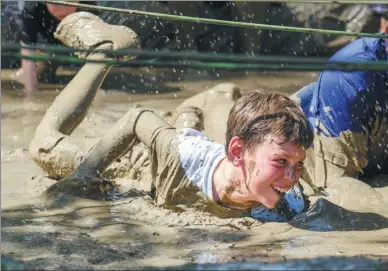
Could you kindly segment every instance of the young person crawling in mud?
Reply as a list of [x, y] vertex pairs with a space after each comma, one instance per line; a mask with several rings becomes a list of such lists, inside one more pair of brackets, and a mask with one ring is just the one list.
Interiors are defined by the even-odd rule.
[[[152, 195], [157, 205], [172, 208], [177, 208], [189, 205], [222, 217], [235, 217], [248, 215], [251, 208], [259, 204], [274, 209], [284, 194], [298, 182], [306, 152], [313, 140], [313, 132], [303, 113], [294, 102], [283, 94], [252, 92], [238, 99], [231, 110], [228, 119], [225, 145], [211, 141], [200, 132], [189, 128], [178, 130], [152, 111], [136, 106], [128, 111], [110, 130], [99, 139], [76, 138], [70, 135], [85, 116], [98, 89], [111, 67], [107, 64], [85, 64], [79, 72], [58, 96], [46, 113], [38, 127], [30, 148], [33, 158], [51, 177], [64, 178], [49, 189], [49, 192], [66, 191], [67, 187], [80, 185], [77, 194], [87, 193], [82, 188], [90, 189], [93, 185], [111, 190], [115, 188], [114, 182], [102, 179], [100, 175], [110, 164], [130, 151], [140, 140], [149, 150], [149, 155], [153, 177]], [[128, 48], [138, 48], [140, 43], [136, 33], [126, 27], [109, 25], [94, 15], [86, 12], [80, 12], [68, 16], [60, 23], [55, 34], [64, 44], [77, 48], [117, 49]], [[90, 59], [103, 59], [111, 56], [101, 53], [95, 53], [85, 56]]]
[[[303, 108], [304, 115], [290, 99], [281, 94], [252, 92], [240, 98], [238, 89], [229, 84], [219, 86], [189, 99], [180, 106], [174, 124], [179, 127], [205, 128], [207, 135], [226, 145], [219, 144], [210, 140], [201, 133], [192, 129], [178, 130], [152, 112], [137, 107], [132, 109], [106, 134], [100, 139], [79, 139], [69, 135], [83, 119], [110, 66], [102, 64], [86, 64], [52, 104], [37, 129], [35, 137], [30, 146], [30, 151], [34, 159], [50, 176], [58, 179], [67, 176], [47, 191], [51, 192], [66, 191], [68, 187], [80, 185], [87, 189], [103, 183], [112, 188], [112, 183], [101, 178], [109, 165], [123, 155], [133, 156], [136, 142], [141, 141], [149, 148], [153, 180], [153, 194], [156, 204], [168, 207], [190, 205], [223, 217], [247, 215], [250, 208], [252, 217], [268, 220], [289, 218], [307, 208], [297, 184], [300, 176], [314, 188], [323, 188], [349, 177], [358, 177], [361, 172], [371, 172], [387, 163], [387, 92], [385, 72], [357, 72], [323, 71], [317, 81], [301, 90], [291, 97]], [[87, 12], [70, 15], [57, 29], [57, 37], [70, 46], [78, 48], [106, 48], [119, 49], [139, 46], [135, 33], [126, 28], [106, 25]], [[361, 61], [387, 60], [385, 39], [362, 38], [351, 43], [333, 56], [332, 60]], [[97, 53], [86, 57], [90, 58], [110, 58], [107, 54]], [[83, 29], [90, 29], [93, 39], [88, 38], [89, 34]], [[226, 139], [218, 139], [225, 129]], [[204, 115], [198, 114], [202, 109]], [[200, 123], [204, 117], [204, 125]], [[309, 148], [313, 140], [313, 148]]]

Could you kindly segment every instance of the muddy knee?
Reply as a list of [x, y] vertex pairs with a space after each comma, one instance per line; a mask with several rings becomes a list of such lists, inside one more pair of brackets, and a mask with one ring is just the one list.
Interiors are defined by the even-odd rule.
[[204, 128], [203, 120], [204, 121], [202, 112], [199, 108], [190, 106], [188, 107], [183, 107], [178, 109], [172, 121], [172, 125], [176, 127], [177, 128], [190, 128], [202, 131]]
[[228, 100], [235, 101], [241, 97], [241, 92], [239, 88], [234, 84], [230, 83], [221, 83], [212, 88], [208, 90], [209, 94], [208, 95], [210, 100], [212, 96], [217, 99], [222, 98]]
[[30, 144], [29, 148], [29, 152], [33, 160], [50, 178], [57, 179], [64, 177], [72, 172], [80, 163], [83, 157], [83, 151], [73, 143], [69, 142], [68, 138], [64, 137], [56, 138], [52, 136], [46, 136], [44, 137], [35, 137]]
[[189, 98], [183, 102], [178, 106], [177, 110], [187, 107], [196, 107], [202, 110], [205, 116], [209, 110], [217, 104], [221, 104], [228, 103], [232, 104], [238, 99], [242, 96], [239, 88], [235, 85], [231, 83], [223, 83], [217, 85], [210, 89], [197, 94]]

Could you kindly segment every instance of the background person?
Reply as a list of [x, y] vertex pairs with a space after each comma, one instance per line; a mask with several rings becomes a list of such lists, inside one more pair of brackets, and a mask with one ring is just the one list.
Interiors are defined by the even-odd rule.
[[[19, 34], [19, 40], [22, 45], [29, 45], [37, 43], [41, 41], [47, 44], [53, 44], [60, 45], [61, 43], [55, 39], [53, 35], [59, 23], [68, 15], [78, 11], [77, 7], [55, 5], [42, 2], [34, 2], [26, 1], [22, 13], [22, 28]], [[48, 82], [55, 80], [55, 74], [58, 64], [47, 62], [37, 64], [37, 63], [26, 59], [22, 59], [21, 64], [22, 68], [18, 71], [17, 75], [22, 78], [26, 91], [31, 92], [39, 90], [39, 78], [45, 77]], [[21, 49], [21, 54], [26, 55], [30, 55], [38, 52], [26, 49]], [[79, 3], [95, 4], [95, 2], [82, 1]]]

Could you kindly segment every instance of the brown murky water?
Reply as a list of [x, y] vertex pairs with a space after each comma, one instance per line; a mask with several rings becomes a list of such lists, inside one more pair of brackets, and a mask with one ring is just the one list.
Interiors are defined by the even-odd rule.
[[[249, 219], [218, 219], [205, 214], [189, 213], [176, 213], [154, 207], [148, 195], [139, 190], [134, 190], [127, 198], [112, 202], [102, 202], [65, 197], [55, 202], [42, 198], [41, 193], [55, 181], [45, 178], [43, 171], [30, 160], [27, 148], [37, 125], [48, 107], [63, 86], [75, 72], [70, 69], [60, 69], [62, 84], [52, 85], [42, 85], [42, 91], [26, 100], [19, 84], [12, 81], [11, 70], [2, 70], [1, 147], [1, 169], [2, 239], [1, 254], [23, 261], [29, 269], [116, 269], [173, 266], [192, 263], [210, 263], [251, 262], [280, 263], [282, 267], [296, 259], [308, 259], [295, 267], [301, 269], [333, 267], [338, 261], [347, 267], [358, 266], [356, 256], [362, 256], [379, 263], [379, 267], [388, 264], [388, 205], [384, 203], [388, 193], [388, 186], [376, 185], [366, 192], [363, 186], [348, 184], [340, 185], [329, 192], [328, 200], [319, 200], [311, 212], [306, 216], [291, 223], [262, 223]], [[222, 82], [236, 83], [244, 92], [256, 88], [291, 93], [317, 78], [317, 73], [228, 73], [210, 74], [202, 72], [159, 71], [120, 69], [116, 68], [107, 78], [86, 119], [74, 133], [80, 135], [99, 136], [124, 114], [134, 101], [159, 111], [171, 110], [186, 98]], [[142, 187], [135, 180], [119, 180], [131, 184], [135, 187]], [[319, 263], [308, 260], [321, 257], [332, 257]], [[254, 269], [260, 265], [248, 266], [244, 267]], [[381, 200], [375, 201], [376, 192]], [[382, 179], [386, 176], [380, 176], [375, 183]]]

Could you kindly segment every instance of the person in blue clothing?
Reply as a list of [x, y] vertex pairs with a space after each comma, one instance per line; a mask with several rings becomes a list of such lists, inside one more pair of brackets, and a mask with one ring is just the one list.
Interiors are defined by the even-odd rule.
[[[299, 101], [301, 107], [315, 131], [315, 138], [313, 146], [305, 163], [306, 169], [302, 177], [305, 181], [317, 187], [326, 187], [330, 185], [330, 180], [335, 181], [335, 177], [349, 176], [355, 178], [377, 174], [387, 170], [388, 160], [388, 137], [387, 133], [388, 103], [388, 71], [358, 71], [348, 72], [335, 70], [331, 71], [322, 71], [317, 81], [307, 86], [294, 94], [293, 98]], [[356, 62], [369, 61], [387, 61], [387, 49], [388, 43], [386, 38], [361, 38], [352, 42], [340, 50], [330, 58], [330, 61], [352, 61]], [[388, 34], [388, 22], [381, 29]]]

